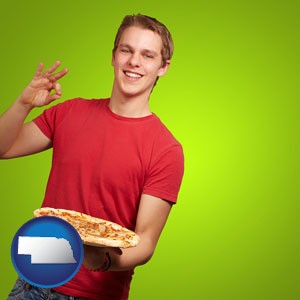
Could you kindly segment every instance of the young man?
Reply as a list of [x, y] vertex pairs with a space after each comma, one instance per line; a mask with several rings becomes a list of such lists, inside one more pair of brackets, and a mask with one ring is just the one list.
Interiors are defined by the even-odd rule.
[[[120, 251], [110, 248], [84, 247], [85, 252], [84, 263], [77, 275], [69, 282], [53, 290], [41, 289], [30, 286], [19, 278], [14, 288], [14, 294], [45, 295], [51, 299], [69, 299], [67, 295], [81, 299], [104, 299], [119, 300], [128, 299], [129, 290], [134, 268], [147, 262], [152, 256], [173, 204], [176, 202], [183, 174], [183, 154], [181, 146], [155, 114], [151, 113], [149, 106], [149, 98], [157, 79], [167, 72], [173, 52], [173, 44], [171, 36], [166, 27], [156, 19], [139, 14], [125, 17], [116, 36], [112, 59], [115, 75], [110, 99], [72, 99], [51, 107], [31, 122], [23, 124], [31, 109], [49, 104], [61, 96], [61, 88], [58, 80], [67, 74], [67, 69], [55, 73], [61, 62], [57, 62], [43, 73], [43, 64], [40, 64], [33, 79], [10, 108], [0, 118], [0, 156], [5, 159], [33, 154], [53, 147], [53, 162], [42, 206], [75, 210], [97, 217], [115, 222], [136, 232], [140, 238], [138, 246]], [[107, 251], [111, 259], [111, 264], [106, 272], [93, 272], [107, 263], [105, 258]], [[9, 299], [18, 299], [11, 295]]]

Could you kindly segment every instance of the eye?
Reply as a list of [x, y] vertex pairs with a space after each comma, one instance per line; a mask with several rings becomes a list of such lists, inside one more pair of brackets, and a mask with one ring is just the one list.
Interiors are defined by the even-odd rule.
[[154, 55], [147, 53], [145, 54], [144, 55], [145, 58], [153, 59], [154, 57]]
[[120, 51], [124, 53], [130, 53], [130, 50], [127, 48], [121, 48]]

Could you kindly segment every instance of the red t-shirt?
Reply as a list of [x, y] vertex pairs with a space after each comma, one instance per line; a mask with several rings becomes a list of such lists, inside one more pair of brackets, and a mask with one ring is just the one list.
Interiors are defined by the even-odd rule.
[[[109, 99], [94, 100], [73, 99], [47, 109], [33, 121], [40, 129], [53, 142], [53, 160], [45, 195], [42, 206], [75, 210], [115, 222], [134, 231], [140, 198], [142, 194], [147, 194], [161, 198], [174, 203], [176, 202], [183, 174], [183, 154], [181, 146], [162, 123], [157, 116], [153, 114], [142, 118], [127, 118], [115, 114], [108, 108]], [[88, 271], [82, 267], [78, 273], [73, 279], [63, 286], [56, 288], [59, 292], [75, 296], [93, 299], [105, 299], [116, 300], [127, 299], [133, 271], [95, 273]]]

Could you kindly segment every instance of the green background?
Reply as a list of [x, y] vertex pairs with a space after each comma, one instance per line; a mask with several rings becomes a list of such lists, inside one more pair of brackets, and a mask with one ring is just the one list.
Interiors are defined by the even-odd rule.
[[[4, 112], [31, 79], [39, 62], [43, 61], [48, 66], [58, 59], [71, 71], [62, 81], [63, 96], [59, 101], [79, 96], [89, 98], [110, 96], [113, 77], [111, 54], [115, 33], [124, 15], [138, 12], [156, 17], [168, 26], [174, 37], [175, 53], [168, 74], [159, 81], [151, 99], [151, 107], [183, 145], [185, 154], [185, 174], [177, 205], [173, 209], [154, 256], [147, 265], [137, 268], [131, 290], [131, 299], [270, 300], [287, 300], [300, 299], [299, 246], [299, 197], [300, 193], [299, 158], [299, 56], [300, 12], [299, 1], [195, 1], [143, 1], [57, 1], [0, 1], [1, 68], [0, 111]], [[0, 218], [1, 251], [0, 264], [0, 299], [5, 299], [13, 284], [16, 276], [10, 257], [11, 242], [16, 231], [32, 217], [32, 211], [41, 205], [51, 162], [51, 151], [32, 156], [0, 162], [1, 213]], [[29, 120], [42, 111], [38, 109], [30, 115]]]

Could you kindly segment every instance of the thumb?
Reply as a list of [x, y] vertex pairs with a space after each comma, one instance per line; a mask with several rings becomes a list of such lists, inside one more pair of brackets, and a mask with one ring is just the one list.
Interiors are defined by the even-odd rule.
[[114, 248], [116, 247], [110, 249], [110, 253], [111, 251], [116, 253], [118, 255], [122, 255], [123, 253], [121, 249], [122, 248]]
[[60, 83], [56, 82], [53, 84], [54, 91], [55, 89], [55, 94], [61, 96], [62, 92], [61, 90], [61, 86]]

